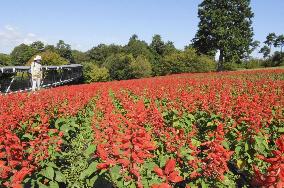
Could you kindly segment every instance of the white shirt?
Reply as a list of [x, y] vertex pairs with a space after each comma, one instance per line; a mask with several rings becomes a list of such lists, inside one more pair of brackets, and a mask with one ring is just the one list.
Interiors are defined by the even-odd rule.
[[32, 78], [42, 78], [42, 68], [41, 64], [38, 63], [34, 61], [33, 63], [32, 61], [31, 68], [31, 72]]

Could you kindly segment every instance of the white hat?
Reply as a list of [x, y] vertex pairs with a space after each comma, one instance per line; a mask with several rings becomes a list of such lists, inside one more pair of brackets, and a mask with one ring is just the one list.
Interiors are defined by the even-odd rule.
[[40, 60], [42, 60], [42, 57], [38, 55], [34, 58], [35, 61]]

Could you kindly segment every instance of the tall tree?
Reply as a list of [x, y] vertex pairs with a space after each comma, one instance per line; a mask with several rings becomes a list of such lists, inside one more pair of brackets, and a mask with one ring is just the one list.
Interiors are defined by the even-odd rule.
[[263, 54], [263, 58], [267, 58], [269, 56], [270, 52], [271, 52], [269, 47], [265, 45], [266, 46], [264, 46], [260, 49], [259, 53], [262, 53]]
[[76, 50], [72, 50], [72, 55], [74, 59], [74, 62], [80, 64], [83, 62], [86, 62], [90, 60], [86, 53]]
[[265, 44], [269, 46], [271, 52], [271, 48], [273, 44], [274, 44], [277, 37], [275, 33], [269, 33], [267, 36], [265, 41], [264, 42]]
[[112, 44], [111, 45], [101, 44], [97, 45], [99, 46], [94, 47], [88, 51], [86, 53], [89, 59], [91, 60], [100, 66], [102, 65], [109, 56], [122, 52], [122, 48], [121, 46]]
[[11, 65], [12, 61], [10, 55], [6, 54], [0, 53], [0, 66], [6, 66]]
[[193, 40], [193, 46], [197, 49], [198, 53], [214, 56], [219, 51], [219, 55], [218, 70], [222, 70], [224, 62], [239, 61], [246, 56], [250, 49], [250, 47], [253, 41], [253, 36], [252, 19], [254, 15], [252, 12], [250, 5], [250, 0], [204, 0], [199, 6], [198, 12], [198, 16], [200, 19], [199, 28], [195, 37]]
[[11, 55], [13, 65], [25, 65], [33, 55], [35, 55], [37, 52], [34, 48], [28, 45], [24, 44], [20, 44], [20, 45], [15, 47], [11, 53], [10, 55]]
[[150, 60], [152, 55], [152, 54], [148, 45], [145, 41], [141, 40], [139, 40], [137, 35], [136, 34], [132, 35], [128, 43], [124, 48], [126, 53], [131, 54], [132, 54], [134, 58], [136, 58], [140, 55], [142, 55]]
[[30, 45], [30, 46], [34, 48], [37, 52], [43, 51], [44, 49], [44, 43], [40, 41], [36, 41], [34, 42]]
[[56, 46], [56, 48], [61, 57], [65, 58], [66, 59], [71, 63], [74, 63], [74, 59], [73, 59], [71, 47], [70, 45], [65, 43], [63, 40], [59, 40], [59, 41]]
[[282, 51], [284, 44], [284, 35], [282, 34], [283, 35], [279, 35], [276, 39], [274, 43], [275, 48], [276, 47], [280, 47], [280, 51], [282, 55]]
[[161, 56], [164, 54], [165, 48], [165, 44], [160, 35], [157, 34], [153, 36], [152, 41], [150, 45], [150, 48], [155, 52]]

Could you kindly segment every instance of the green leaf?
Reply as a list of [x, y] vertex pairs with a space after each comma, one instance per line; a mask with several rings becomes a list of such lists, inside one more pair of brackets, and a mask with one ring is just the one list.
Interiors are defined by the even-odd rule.
[[58, 129], [60, 129], [61, 125], [67, 120], [63, 118], [58, 118], [60, 119], [57, 119], [55, 123], [55, 127]]
[[51, 180], [53, 180], [54, 176], [54, 169], [51, 167], [49, 166], [45, 168], [46, 169], [42, 171], [41, 174], [45, 177]]
[[92, 154], [96, 151], [96, 145], [90, 144], [92, 145], [89, 145], [87, 149], [85, 151], [85, 155], [88, 156]]
[[278, 130], [279, 133], [284, 133], [284, 127], [280, 127]]
[[96, 169], [98, 163], [95, 161], [91, 163], [88, 168], [81, 173], [79, 177], [80, 180], [82, 180], [90, 176], [95, 172], [97, 171], [97, 167]]
[[267, 155], [267, 152], [265, 152], [269, 149], [267, 140], [266, 140], [265, 136], [261, 135], [257, 135], [259, 136], [255, 136], [255, 149], [262, 154]]
[[203, 188], [209, 188], [208, 184], [204, 181], [202, 179], [201, 186]]
[[49, 187], [39, 182], [38, 183], [38, 187], [41, 188], [49, 188]]
[[153, 169], [156, 165], [154, 162], [147, 162], [146, 164], [145, 162], [143, 166], [147, 169], [152, 171]]
[[56, 171], [55, 174], [56, 174], [55, 179], [57, 182], [61, 182], [65, 183], [66, 181], [66, 177], [65, 179], [64, 173], [63, 175], [60, 171]]
[[238, 155], [239, 155], [242, 148], [241, 146], [237, 146], [235, 149], [235, 153]]
[[117, 165], [111, 168], [110, 169], [110, 173], [113, 179], [117, 180], [117, 179], [121, 177], [120, 174], [121, 167]]
[[159, 156], [160, 166], [161, 167], [165, 166], [166, 162], [168, 158], [167, 156], [161, 156], [163, 155]]
[[22, 136], [24, 138], [28, 138], [30, 140], [34, 139], [33, 138], [33, 136], [31, 134], [27, 133]]
[[91, 187], [93, 187], [99, 176], [98, 177], [97, 175], [93, 177], [89, 180], [88, 178], [87, 181], [88, 185]]
[[201, 142], [194, 138], [192, 138], [191, 141], [194, 147], [195, 146], [197, 147], [201, 145]]
[[57, 182], [52, 182], [54, 181], [50, 182], [49, 183], [50, 186], [48, 187], [53, 188], [59, 188], [59, 186]]
[[136, 188], [136, 186], [134, 182], [132, 182], [129, 188]]
[[222, 144], [226, 149], [230, 149], [228, 142], [224, 140], [222, 143]]
[[245, 142], [245, 151], [247, 152], [249, 150], [249, 146], [247, 142]]

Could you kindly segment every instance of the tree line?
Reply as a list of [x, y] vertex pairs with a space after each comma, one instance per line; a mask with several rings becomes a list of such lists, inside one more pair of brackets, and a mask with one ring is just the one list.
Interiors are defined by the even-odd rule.
[[[61, 40], [55, 45], [44, 45], [41, 41], [37, 41], [29, 45], [23, 44], [16, 46], [10, 54], [0, 54], [0, 65], [26, 65], [30, 63], [35, 55], [38, 54], [43, 56], [43, 64], [48, 65], [59, 65], [73, 63], [78, 63], [84, 65], [84, 76], [86, 82], [117, 80], [129, 79], [189, 72], [201, 72], [243, 69], [244, 68], [253, 68], [284, 65], [283, 54], [282, 50], [284, 43], [284, 36], [273, 33], [269, 34], [264, 42], [264, 46], [258, 52], [263, 54], [263, 59], [254, 59], [250, 54], [260, 46], [260, 42], [253, 40], [254, 31], [253, 33], [252, 21], [254, 14], [251, 9], [250, 4], [250, 0], [203, 0], [198, 7], [198, 17], [200, 19], [197, 32], [190, 44], [182, 49], [177, 49], [172, 41], [164, 41], [160, 35], [154, 35], [150, 44], [140, 39], [136, 34], [132, 35], [126, 45], [106, 44], [100, 44], [85, 52], [71, 49], [70, 45]], [[277, 51], [272, 54], [272, 46], [280, 48], [280, 52]], [[219, 61], [214, 61], [217, 56]]]
[[150, 44], [138, 38], [138, 36], [133, 34], [126, 45], [106, 44], [100, 44], [85, 52], [83, 52], [76, 50], [72, 50], [70, 45], [61, 40], [55, 45], [44, 45], [41, 41], [37, 41], [29, 45], [23, 44], [16, 46], [10, 54], [1, 54], [0, 59], [1, 65], [5, 66], [12, 65], [29, 65], [33, 59], [35, 55], [41, 55], [43, 58], [42, 65], [60, 65], [74, 63], [82, 64], [84, 68], [84, 77], [86, 82], [90, 82], [116, 80], [132, 79], [155, 76], [159, 76], [178, 73], [191, 72], [206, 72], [215, 70], [215, 63], [214, 58], [204, 55], [198, 55], [195, 49], [188, 46], [181, 50], [177, 49], [171, 41], [163, 41], [161, 35], [154, 35]]

